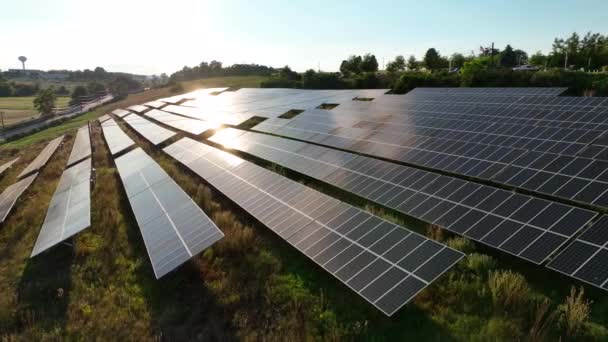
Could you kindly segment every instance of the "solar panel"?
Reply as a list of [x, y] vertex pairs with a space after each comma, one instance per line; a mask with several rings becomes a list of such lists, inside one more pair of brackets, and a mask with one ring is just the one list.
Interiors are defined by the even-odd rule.
[[112, 118], [111, 117], [109, 114], [104, 114], [104, 115], [98, 118], [98, 120], [101, 124], [102, 123]]
[[20, 179], [34, 172], [38, 171], [45, 165], [61, 143], [65, 135], [59, 137], [54, 139], [46, 145], [46, 146], [32, 162], [19, 174], [18, 178]]
[[113, 156], [129, 148], [135, 144], [131, 138], [125, 133], [122, 130], [114, 120], [110, 119], [101, 124], [105, 139], [110, 151]]
[[67, 166], [70, 166], [90, 156], [91, 156], [91, 144], [90, 139], [89, 126], [87, 125], [80, 128], [77, 132], [75, 140], [72, 149], [71, 153], [68, 159]]
[[140, 148], [138, 148], [114, 160], [129, 201], [144, 240], [155, 275], [157, 279], [170, 272], [223, 237], [223, 233], [216, 226], [184, 191], [171, 179], [161, 167]]
[[218, 124], [208, 122], [185, 117], [177, 115], [154, 109], [152, 109], [144, 114], [145, 116], [155, 120], [166, 125], [182, 131], [187, 132], [194, 135], [199, 135], [208, 130], [213, 129], [218, 127]]
[[519, 96], [558, 96], [567, 90], [567, 88], [559, 87], [482, 87], [478, 88], [472, 87], [443, 87], [431, 88], [419, 87], [410, 91], [408, 94], [417, 95], [421, 94], [440, 95], [496, 95]]
[[153, 144], [157, 145], [174, 136], [176, 133], [157, 125], [146, 119], [142, 117], [135, 114], [131, 114], [124, 117], [123, 118], [128, 125]]
[[163, 150], [199, 175], [258, 220], [384, 313], [390, 316], [419, 292], [462, 258], [464, 254], [370, 214], [240, 158], [185, 137]]
[[202, 108], [173, 105], [169, 105], [162, 110], [169, 112], [205, 121], [216, 123], [216, 125], [222, 124], [239, 125], [253, 117], [255, 115], [244, 113], [236, 113], [224, 112], [213, 109], [202, 110]]
[[32, 252], [31, 258], [49, 249], [90, 226], [91, 222], [90, 215], [90, 189], [91, 159], [88, 158], [64, 171], [58, 185], [52, 198], [43, 224]]
[[604, 215], [582, 234], [560, 254], [548, 264], [548, 267], [575, 278], [608, 291], [608, 216]]
[[130, 111], [122, 109], [116, 109], [111, 112], [115, 115], [116, 115], [121, 118], [131, 113]]
[[167, 103], [160, 101], [149, 101], [151, 102], [144, 103], [144, 107], [145, 106], [153, 108], [159, 109], [166, 105], [167, 105]]
[[149, 107], [142, 105], [134, 105], [127, 108], [127, 109], [137, 113], [142, 113], [148, 110], [149, 108]]
[[0, 165], [0, 175], [1, 175], [15, 163], [21, 158], [19, 157], [16, 158], [2, 165]]
[[35, 173], [8, 187], [0, 195], [0, 223], [3, 223], [6, 219], [9, 213], [15, 204], [17, 200], [21, 195], [31, 184], [39, 173]]
[[507, 191], [476, 183], [350, 153], [283, 138], [225, 128], [209, 140], [250, 154], [304, 174], [398, 211], [538, 264], [542, 263], [561, 246], [578, 232], [595, 216], [595, 212]]

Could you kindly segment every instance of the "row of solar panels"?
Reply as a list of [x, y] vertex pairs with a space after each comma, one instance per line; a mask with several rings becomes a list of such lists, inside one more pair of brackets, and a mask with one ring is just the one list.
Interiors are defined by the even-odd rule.
[[[78, 130], [67, 164], [67, 168], [61, 177], [51, 201], [44, 221], [31, 255], [33, 257], [58, 244], [82, 230], [90, 226], [90, 195], [91, 149], [88, 125]], [[31, 163], [18, 176], [21, 180], [7, 188], [0, 196], [0, 224], [4, 221], [20, 196], [32, 183], [40, 171], [57, 149], [65, 137], [61, 136], [51, 141]]]
[[[238, 185], [232, 184], [232, 192], [223, 187], [227, 183], [215, 183], [209, 172], [218, 171], [218, 167], [226, 167], [223, 160], [211, 159], [213, 164], [201, 165], [204, 159], [194, 160], [212, 150], [221, 158], [236, 161], [229, 154], [189, 139], [183, 139], [166, 148], [166, 152], [185, 164], [262, 222], [329, 271], [389, 316], [431, 282], [457, 262], [463, 254], [343, 203], [243, 160], [237, 163], [246, 164], [252, 173], [263, 173], [267, 179], [264, 187], [244, 180]], [[149, 171], [139, 171], [138, 177], [132, 176], [138, 169], [146, 170], [148, 164], [156, 164], [140, 149], [136, 149], [116, 159], [116, 164], [146, 244], [157, 277], [162, 276], [203, 249], [206, 245], [189, 253], [180, 250], [176, 237], [161, 230], [173, 222], [182, 222], [187, 218], [191, 219], [186, 224], [191, 230], [201, 225], [191, 212], [180, 212], [168, 215], [169, 219], [163, 217], [151, 218], [151, 213], [164, 212], [161, 208], [144, 211], [143, 201], [149, 206], [152, 198], [168, 197], [163, 204], [174, 206], [181, 201], [163, 187], [149, 195], [142, 195], [140, 188], [152, 189], [168, 176], [156, 177]], [[110, 118], [104, 120], [102, 124], [105, 139], [113, 155], [119, 155], [135, 144], [120, 128], [114, 120]], [[149, 141], [167, 130], [133, 113], [122, 117], [129, 126]], [[281, 193], [284, 197], [268, 192], [278, 181], [285, 186]], [[253, 174], [241, 174], [237, 179], [253, 178]], [[308, 208], [307, 203], [315, 203], [314, 208]], [[156, 239], [156, 245], [147, 242]], [[188, 236], [180, 241], [190, 241]], [[245, 191], [248, 185], [252, 191]], [[258, 195], [258, 201], [252, 200]]]

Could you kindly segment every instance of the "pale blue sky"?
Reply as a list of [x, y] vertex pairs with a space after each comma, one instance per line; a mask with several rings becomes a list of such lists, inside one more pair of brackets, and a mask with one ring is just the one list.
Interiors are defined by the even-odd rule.
[[170, 73], [186, 65], [193, 66], [203, 60], [219, 59], [225, 63], [258, 63], [278, 67], [288, 64], [300, 72], [320, 65], [322, 70], [337, 71], [341, 60], [352, 54], [374, 53], [381, 64], [399, 54], [422, 56], [428, 47], [434, 47], [446, 55], [456, 52], [467, 54], [493, 42], [501, 49], [507, 43], [533, 54], [536, 50], [549, 51], [555, 36], [565, 37], [574, 31], [584, 34], [587, 30], [608, 34], [608, 0], [554, 1], [430, 1], [326, 1], [313, 0], [303, 1], [145, 0], [3, 0], [0, 4], [0, 30], [2, 37], [0, 52], [0, 69], [19, 68], [18, 55], [28, 56], [27, 68], [37, 69], [81, 69], [102, 66], [108, 70], [148, 74], [165, 72]]

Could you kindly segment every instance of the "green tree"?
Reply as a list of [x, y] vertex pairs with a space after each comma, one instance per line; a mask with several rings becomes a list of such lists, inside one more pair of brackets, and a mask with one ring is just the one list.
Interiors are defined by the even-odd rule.
[[343, 75], [348, 76], [351, 74], [358, 74], [362, 71], [361, 68], [362, 61], [363, 61], [361, 56], [351, 55], [347, 60], [343, 60], [340, 67], [340, 71]]
[[76, 86], [72, 92], [71, 97], [69, 104], [72, 105], [81, 104], [79, 103], [83, 102], [83, 97], [85, 97], [89, 95], [87, 88], [81, 85], [77, 86]]
[[541, 51], [537, 51], [537, 52], [530, 56], [529, 61], [528, 59], [529, 64], [535, 65], [537, 66], [544, 67], [546, 62], [548, 61], [547, 56], [542, 53]]
[[501, 53], [500, 60], [500, 66], [505, 67], [515, 67], [517, 64], [517, 57], [513, 49], [510, 45], [506, 45], [505, 50]]
[[408, 70], [415, 71], [413, 70], [418, 70], [419, 66], [419, 64], [414, 55], [412, 55], [408, 58], [407, 65]]
[[390, 73], [394, 73], [396, 72], [405, 70], [406, 64], [405, 58], [401, 55], [397, 55], [399, 56], [396, 56], [394, 61], [390, 61], [387, 63], [386, 70]]
[[451, 57], [451, 66], [454, 68], [461, 68], [463, 67], [466, 60], [464, 56], [460, 53], [453, 53]]
[[372, 54], [368, 53], [364, 55], [362, 60], [360, 66], [361, 71], [366, 72], [377, 72], [378, 70], [378, 63], [376, 57]]
[[423, 61], [425, 67], [430, 70], [435, 70], [439, 69], [443, 66], [444, 62], [443, 62], [441, 57], [437, 50], [433, 48], [429, 48], [425, 54]]
[[104, 85], [98, 82], [92, 81], [87, 84], [87, 90], [88, 94], [94, 95], [96, 93], [100, 92], [104, 92], [106, 89]]
[[53, 112], [53, 108], [55, 107], [56, 97], [54, 88], [52, 86], [43, 90], [42, 90], [34, 100], [34, 106], [42, 116], [51, 115]]
[[282, 78], [289, 80], [297, 80], [300, 78], [298, 73], [294, 71], [287, 65], [285, 66], [279, 70], [279, 77]]

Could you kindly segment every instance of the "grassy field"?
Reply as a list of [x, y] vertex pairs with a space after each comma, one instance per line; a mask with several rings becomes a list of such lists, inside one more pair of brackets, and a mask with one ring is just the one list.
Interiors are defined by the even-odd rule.
[[[0, 97], [0, 112], [4, 112], [4, 124], [8, 126], [22, 121], [39, 117], [39, 114], [34, 107], [33, 101], [35, 97]], [[56, 107], [67, 107], [70, 99], [69, 97], [57, 97]]]
[[[51, 139], [67, 132], [73, 131], [90, 121], [117, 108], [125, 108], [132, 105], [145, 103], [153, 100], [174, 95], [169, 88], [162, 88], [158, 89], [153, 89], [140, 93], [131, 95], [126, 99], [100, 107], [90, 112], [68, 121], [60, 125], [52, 127], [16, 140], [0, 145], [0, 152], [4, 149], [22, 148], [29, 145], [45, 139]], [[222, 77], [182, 82], [183, 92], [188, 92], [200, 88], [222, 87], [249, 88], [255, 88], [259, 87], [261, 82], [267, 78], [256, 76], [234, 76], [232, 77]]]
[[[386, 212], [358, 198], [336, 191], [299, 175], [248, 157], [252, 161], [394, 221], [415, 229], [466, 253], [468, 257], [418, 296], [392, 318], [386, 317], [315, 264], [234, 205], [200, 178], [142, 139], [119, 119], [119, 125], [141, 147], [193, 198], [224, 232], [225, 238], [161, 280], [155, 280], [139, 230], [97, 123], [92, 123], [93, 161], [96, 177], [92, 190], [92, 226], [69, 241], [72, 246], [61, 245], [34, 259], [29, 256], [74, 140], [73, 131], [87, 120], [80, 118], [0, 148], [0, 164], [20, 154], [22, 159], [0, 179], [0, 191], [15, 181], [16, 176], [35, 156], [50, 138], [66, 132], [67, 138], [32, 186], [18, 202], [16, 208], [0, 230], [0, 340], [270, 340], [362, 340], [383, 341], [406, 340], [459, 341], [542, 341], [571, 340], [601, 341], [608, 339], [608, 300], [602, 291], [587, 292], [581, 300], [568, 294], [573, 280], [482, 247], [398, 215]], [[114, 107], [144, 102], [163, 95], [165, 89], [131, 96], [125, 101], [85, 115], [90, 120]], [[249, 83], [250, 79], [231, 79], [223, 84]], [[196, 81], [184, 85], [186, 92], [201, 83]], [[580, 314], [580, 307], [592, 310], [588, 316]], [[208, 86], [222, 86], [219, 78]]]

